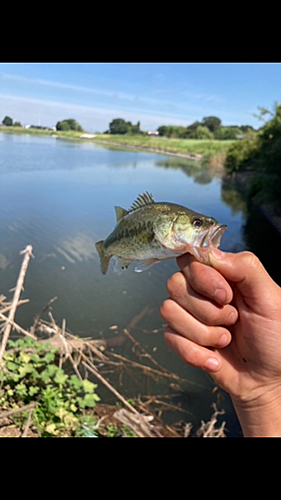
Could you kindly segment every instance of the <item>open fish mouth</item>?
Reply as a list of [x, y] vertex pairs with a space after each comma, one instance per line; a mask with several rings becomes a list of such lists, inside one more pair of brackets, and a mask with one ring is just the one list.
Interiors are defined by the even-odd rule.
[[218, 248], [222, 236], [224, 232], [227, 229], [227, 225], [220, 225], [213, 227], [204, 233], [199, 245], [202, 248], [207, 248], [211, 247]]

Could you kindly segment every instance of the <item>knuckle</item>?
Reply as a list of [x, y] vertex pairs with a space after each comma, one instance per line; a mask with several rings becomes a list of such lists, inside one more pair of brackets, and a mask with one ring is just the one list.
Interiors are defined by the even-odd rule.
[[246, 265], [255, 270], [257, 270], [260, 268], [261, 264], [261, 263], [258, 257], [253, 253], [249, 251], [246, 251], [241, 253], [241, 257], [242, 257]]

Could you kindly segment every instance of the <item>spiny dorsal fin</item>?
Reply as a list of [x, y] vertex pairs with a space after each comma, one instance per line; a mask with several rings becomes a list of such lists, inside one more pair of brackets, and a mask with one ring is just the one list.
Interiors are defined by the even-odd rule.
[[147, 193], [140, 194], [137, 198], [133, 203], [129, 211], [133, 211], [145, 206], [152, 204], [156, 203], [155, 202], [151, 193], [145, 192]]

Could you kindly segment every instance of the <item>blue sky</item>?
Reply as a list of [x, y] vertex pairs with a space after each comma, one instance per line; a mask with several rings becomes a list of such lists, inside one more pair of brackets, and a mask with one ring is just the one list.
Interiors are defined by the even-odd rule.
[[218, 116], [224, 125], [251, 125], [258, 128], [262, 123], [254, 116], [259, 105], [272, 110], [275, 101], [281, 102], [281, 64], [277, 63], [213, 63], [123, 63], [55, 63], [13, 64], [0, 63], [0, 123], [6, 114], [14, 120], [26, 124], [53, 126], [59, 121], [68, 118], [75, 118], [85, 130], [95, 132], [104, 132], [113, 118], [123, 118], [134, 123], [140, 121], [142, 130], [155, 130], [161, 125], [177, 124], [186, 126], [207, 116]]

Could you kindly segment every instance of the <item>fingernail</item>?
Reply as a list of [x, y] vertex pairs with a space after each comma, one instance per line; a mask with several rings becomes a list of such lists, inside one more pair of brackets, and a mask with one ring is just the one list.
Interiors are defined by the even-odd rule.
[[215, 248], [213, 248], [211, 252], [211, 253], [214, 257], [215, 259], [219, 260], [224, 259], [226, 254], [220, 250]]
[[227, 300], [227, 294], [225, 289], [224, 289], [219, 288], [215, 290], [214, 295], [214, 300], [220, 304], [225, 304]]
[[234, 324], [237, 320], [238, 316], [238, 313], [236, 312], [231, 312], [228, 317], [228, 324], [230, 325]]
[[218, 339], [217, 344], [216, 342], [217, 347], [223, 347], [227, 345], [228, 343], [228, 338], [227, 334], [222, 334], [220, 338]]
[[205, 369], [209, 371], [217, 371], [217, 370], [219, 366], [219, 362], [216, 357], [212, 357], [208, 359], [205, 365]]

